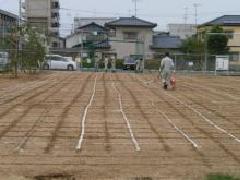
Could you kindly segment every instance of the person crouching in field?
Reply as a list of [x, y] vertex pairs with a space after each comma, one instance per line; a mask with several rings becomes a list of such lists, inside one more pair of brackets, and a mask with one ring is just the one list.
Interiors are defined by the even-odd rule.
[[168, 51], [167, 53], [166, 51], [165, 56], [162, 60], [160, 69], [159, 70], [161, 74], [163, 85], [164, 89], [167, 89], [170, 84], [170, 79], [172, 74], [174, 70], [174, 63], [172, 59], [170, 57]]

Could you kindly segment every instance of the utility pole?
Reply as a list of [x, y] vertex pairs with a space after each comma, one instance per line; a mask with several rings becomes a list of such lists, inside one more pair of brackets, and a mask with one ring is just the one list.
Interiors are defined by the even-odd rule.
[[22, 12], [22, 0], [19, 0], [19, 26], [21, 26]]
[[22, 32], [21, 28], [22, 22], [22, 0], [19, 0], [19, 25], [18, 23], [19, 27], [19, 51], [21, 48], [21, 38]]
[[185, 7], [184, 10], [185, 10], [184, 19], [184, 24], [187, 25], [188, 21], [188, 7]]
[[187, 34], [188, 30], [187, 26], [188, 20], [188, 7], [186, 7], [184, 8], [185, 12], [184, 17], [185, 31], [184, 34]]
[[195, 3], [193, 4], [195, 11], [195, 24], [196, 28], [198, 24], [198, 9], [200, 6], [200, 4], [199, 3]]

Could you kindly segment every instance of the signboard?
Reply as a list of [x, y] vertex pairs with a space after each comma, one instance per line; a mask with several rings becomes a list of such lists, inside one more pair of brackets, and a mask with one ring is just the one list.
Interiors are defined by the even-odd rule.
[[228, 71], [229, 69], [229, 56], [216, 56], [216, 71]]

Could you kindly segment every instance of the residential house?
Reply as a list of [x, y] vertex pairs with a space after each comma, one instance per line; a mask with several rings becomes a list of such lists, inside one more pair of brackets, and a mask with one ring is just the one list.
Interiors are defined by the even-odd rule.
[[104, 27], [108, 28], [109, 36], [109, 43], [111, 47], [111, 51], [109, 53], [110, 55], [114, 54], [118, 59], [122, 59], [127, 56], [134, 55], [143, 55], [145, 59], [151, 59], [153, 56], [153, 52], [151, 48], [152, 44], [153, 28], [154, 28], [158, 25], [157, 24], [146, 21], [143, 20], [133, 16], [131, 17], [121, 17], [117, 20], [110, 22], [106, 23]]
[[211, 21], [198, 26], [198, 35], [202, 38], [204, 38], [205, 35], [209, 36], [212, 35], [207, 33], [210, 32], [213, 26], [217, 25], [221, 26], [228, 37], [229, 39], [228, 46], [231, 54], [233, 54], [235, 60], [239, 60], [240, 52], [240, 15], [224, 15], [222, 16], [217, 18]]
[[104, 51], [109, 51], [110, 47], [109, 43], [108, 42], [108, 33], [106, 28], [97, 24], [93, 21], [92, 23], [79, 27], [76, 32], [70, 35], [66, 38], [66, 47], [69, 49], [76, 50], [76, 52], [81, 53], [82, 58], [83, 57], [89, 57], [90, 55], [89, 53], [93, 51], [97, 52], [98, 56], [102, 59]]
[[74, 32], [77, 32], [78, 31], [80, 27], [85, 26], [85, 25], [93, 23], [93, 22], [101, 26], [104, 26], [106, 22], [107, 23], [118, 19], [115, 17], [74, 17]]
[[154, 52], [154, 57], [160, 57], [164, 55], [166, 51], [167, 52], [170, 52], [172, 54], [177, 54], [181, 53], [180, 50], [180, 46], [181, 48], [182, 41], [179, 36], [172, 36], [168, 33], [159, 33], [161, 34], [154, 35], [153, 38], [153, 46], [152, 44], [151, 48]]

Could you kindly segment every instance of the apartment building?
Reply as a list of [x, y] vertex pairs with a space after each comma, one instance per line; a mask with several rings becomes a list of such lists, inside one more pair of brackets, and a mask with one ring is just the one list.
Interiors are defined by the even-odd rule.
[[193, 35], [197, 33], [197, 30], [196, 25], [192, 24], [168, 24], [168, 30], [171, 36], [178, 36], [182, 39], [186, 39], [193, 36]]
[[[60, 13], [59, 15], [60, 5], [59, 0], [26, 0], [23, 4], [23, 9], [24, 7], [25, 11], [23, 15], [27, 23], [28, 23], [40, 33], [43, 33], [48, 37], [49, 41], [49, 46], [51, 47], [53, 43], [55, 47], [56, 45], [56, 37], [59, 37], [59, 32], [60, 22], [59, 24], [60, 18]], [[59, 45], [61, 44], [60, 42]]]
[[18, 16], [12, 13], [2, 10], [0, 10], [0, 38], [4, 38], [9, 32], [11, 28], [15, 26], [17, 23], [19, 18], [18, 17]]

